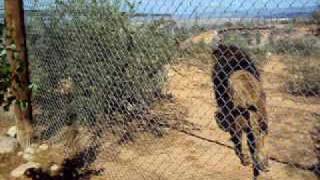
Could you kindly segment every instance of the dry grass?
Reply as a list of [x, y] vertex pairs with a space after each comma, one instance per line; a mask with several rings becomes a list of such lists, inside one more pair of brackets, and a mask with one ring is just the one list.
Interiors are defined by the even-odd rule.
[[320, 70], [320, 64], [319, 57], [312, 56], [310, 57], [294, 57], [290, 56], [287, 58], [287, 62], [290, 66], [289, 71], [289, 76], [286, 87], [289, 93], [297, 95], [312, 96], [316, 96], [320, 95], [320, 74], [318, 73]]

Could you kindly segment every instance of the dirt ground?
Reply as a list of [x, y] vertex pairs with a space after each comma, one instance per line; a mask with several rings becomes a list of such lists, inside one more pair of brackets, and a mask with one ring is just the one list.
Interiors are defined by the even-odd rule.
[[[183, 131], [169, 128], [163, 138], [158, 138], [148, 133], [139, 135], [136, 141], [121, 146], [105, 142], [103, 150], [100, 154], [98, 160], [94, 163], [93, 168], [104, 169], [104, 173], [100, 176], [91, 177], [92, 179], [103, 180], [108, 179], [113, 180], [117, 179], [126, 180], [139, 180], [144, 179], [153, 180], [204, 180], [215, 179], [246, 180], [252, 178], [252, 167], [243, 167], [231, 148], [232, 144], [229, 139], [229, 135], [218, 128], [214, 120], [213, 115], [216, 109], [211, 80], [211, 64], [205, 64], [194, 59], [190, 59], [174, 66], [169, 70], [169, 82], [167, 88], [168, 93], [172, 94], [174, 98], [170, 101], [165, 101], [162, 105], [167, 114], [178, 114], [175, 118], [194, 124], [195, 128], [188, 128]], [[285, 92], [284, 83], [288, 74], [284, 56], [271, 56], [266, 62], [262, 69], [263, 85], [267, 95], [267, 103], [270, 126], [270, 132], [267, 144], [268, 151], [272, 160], [270, 162], [271, 167], [269, 172], [263, 175], [260, 179], [291, 180], [312, 180], [318, 178], [310, 171], [302, 169], [311, 166], [316, 163], [310, 132], [314, 125], [315, 118], [314, 114], [319, 113], [320, 107], [320, 99], [313, 97], [299, 97], [290, 95]], [[8, 167], [6, 174], [16, 167], [15, 162], [20, 163], [22, 159], [12, 159], [12, 163], [0, 162], [0, 167]], [[0, 133], [3, 134], [12, 121], [1, 121]]]
[[[233, 151], [229, 135], [218, 128], [213, 117], [216, 108], [215, 99], [212, 88], [211, 75], [212, 64], [208, 61], [202, 62], [195, 59], [187, 59], [169, 69], [167, 92], [173, 96], [173, 100], [164, 102], [162, 111], [168, 114], [177, 114], [176, 119], [188, 122], [196, 127], [183, 130], [167, 129], [167, 133], [161, 139], [147, 133], [139, 135], [136, 141], [120, 146], [106, 141], [103, 149], [93, 167], [99, 169], [104, 169], [102, 176], [92, 177], [92, 179], [114, 180], [118, 179], [125, 180], [139, 180], [143, 179], [152, 180], [207, 180], [215, 179], [246, 180], [252, 178], [252, 168], [242, 166]], [[267, 96], [267, 105], [270, 127], [270, 132], [267, 144], [267, 148], [271, 159], [270, 164], [270, 172], [263, 175], [262, 179], [285, 180], [289, 179], [298, 180], [309, 180], [318, 179], [312, 172], [304, 169], [317, 163], [310, 134], [313, 128], [316, 119], [315, 114], [320, 113], [320, 97], [298, 97], [286, 93], [284, 84], [287, 78], [289, 66], [285, 64], [286, 57], [272, 55], [265, 63], [262, 68], [263, 85]], [[4, 134], [8, 127], [12, 125], [12, 121], [1, 121], [0, 115], [0, 134]], [[15, 168], [14, 162], [20, 162], [19, 158], [13, 160], [9, 167], [5, 162], [0, 162], [0, 168], [5, 167]], [[9, 168], [6, 172], [11, 172]], [[0, 172], [0, 180], [2, 177]]]
[[[168, 92], [174, 96], [176, 108], [186, 108], [185, 120], [196, 124], [199, 129], [189, 131], [192, 135], [172, 130], [164, 138], [157, 138], [147, 135], [141, 136], [139, 141], [132, 144], [128, 144], [120, 148], [108, 146], [108, 151], [101, 154], [100, 162], [95, 165], [105, 169], [105, 176], [93, 179], [127, 179], [134, 180], [147, 179], [172, 180], [176, 179], [191, 180], [221, 179], [244, 180], [252, 178], [251, 168], [241, 166], [232, 149], [226, 146], [232, 146], [229, 140], [229, 135], [221, 131], [214, 122], [213, 115], [216, 109], [212, 90], [210, 65], [200, 67], [189, 63], [182, 63], [174, 66], [169, 74]], [[270, 132], [267, 144], [268, 151], [272, 159], [270, 172], [264, 174], [262, 179], [269, 179], [284, 180], [288, 179], [299, 180], [310, 180], [318, 178], [310, 171], [302, 169], [308, 167], [316, 163], [316, 159], [313, 149], [310, 133], [313, 127], [315, 118], [312, 114], [320, 112], [320, 98], [310, 98], [291, 96], [284, 91], [284, 83], [286, 79], [288, 66], [284, 64], [285, 57], [277, 56], [272, 56], [263, 67], [263, 85], [267, 95], [267, 103], [270, 126]]]

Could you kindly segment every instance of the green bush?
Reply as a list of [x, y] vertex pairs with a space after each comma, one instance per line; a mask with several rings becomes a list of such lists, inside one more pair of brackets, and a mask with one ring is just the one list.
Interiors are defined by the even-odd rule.
[[[261, 33], [256, 32], [256, 33], [245, 32], [241, 34], [237, 33], [226, 33], [224, 36], [224, 43], [229, 44], [237, 45], [251, 55], [252, 58], [258, 66], [262, 66], [266, 59], [266, 56], [269, 51], [270, 53], [270, 48], [269, 50], [268, 46], [259, 46], [259, 45], [261, 42]], [[254, 39], [255, 37], [257, 45], [253, 45]]]
[[40, 103], [44, 111], [42, 117], [49, 117], [62, 121], [66, 120], [70, 122], [79, 121], [83, 123], [94, 123], [97, 117], [102, 115], [115, 120], [110, 123], [121, 123], [123, 119], [118, 121], [114, 118], [119, 116], [131, 120], [140, 116], [160, 95], [166, 79], [165, 65], [169, 64], [175, 52], [176, 43], [174, 39], [162, 25], [163, 21], [159, 20], [141, 25], [131, 22], [130, 15], [135, 9], [129, 4], [131, 8], [129, 12], [125, 13], [120, 10], [124, 2], [119, 0], [112, 3], [106, 0], [97, 2], [77, 1], [60, 2], [54, 8], [47, 10], [48, 17], [40, 19], [36, 17], [30, 21], [29, 31], [37, 31], [29, 36], [29, 42], [33, 63], [33, 83], [38, 85], [38, 93], [34, 94], [35, 102]]
[[261, 44], [261, 41], [262, 35], [258, 30], [255, 35], [256, 36], [255, 40], [256, 38], [256, 44], [259, 45]]
[[[7, 57], [7, 53], [6, 51], [4, 38], [2, 38], [1, 37], [0, 44], [0, 106], [3, 106], [5, 110], [8, 110], [10, 103], [10, 99], [9, 102], [7, 98], [5, 98], [5, 97], [11, 84], [11, 75], [10, 66]], [[1, 30], [1, 33], [3, 33], [3, 30]], [[2, 35], [0, 35], [2, 37], [4, 36]]]
[[224, 35], [224, 39], [223, 39], [225, 44], [231, 44], [236, 45], [244, 49], [248, 49], [249, 47], [249, 42], [248, 35], [247, 33], [243, 34], [235, 33], [225, 33]]
[[[320, 24], [320, 10], [317, 11], [315, 11], [312, 15], [313, 19], [316, 24]], [[318, 8], [320, 9], [320, 7]]]
[[282, 54], [287, 54], [303, 56], [307, 56], [316, 55], [320, 53], [320, 44], [319, 46], [320, 39], [316, 37], [312, 36], [307, 36], [309, 37], [306, 37], [298, 39], [282, 39], [275, 41], [272, 45], [273, 50], [275, 53]]

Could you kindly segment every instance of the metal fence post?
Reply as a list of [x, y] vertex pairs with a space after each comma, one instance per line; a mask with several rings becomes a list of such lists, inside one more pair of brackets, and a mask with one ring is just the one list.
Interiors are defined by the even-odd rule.
[[18, 131], [17, 136], [18, 140], [22, 147], [26, 147], [30, 145], [33, 132], [32, 123], [31, 91], [30, 85], [29, 68], [28, 70], [29, 65], [27, 53], [25, 28], [24, 19], [23, 0], [5, 0], [5, 12], [6, 34], [6, 46], [9, 62], [11, 66], [12, 78], [11, 90], [16, 100], [14, 105], [14, 109], [16, 117], [16, 123]]

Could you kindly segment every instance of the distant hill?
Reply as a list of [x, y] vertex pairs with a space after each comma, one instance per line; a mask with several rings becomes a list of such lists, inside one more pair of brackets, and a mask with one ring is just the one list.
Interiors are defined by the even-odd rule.
[[315, 6], [311, 7], [295, 8], [275, 9], [271, 11], [273, 12], [269, 14], [263, 14], [263, 17], [268, 18], [287, 18], [304, 17], [309, 17], [319, 8]]
[[[149, 18], [152, 19], [159, 18], [164, 17], [162, 18], [187, 19], [193, 19], [197, 18], [201, 19], [214, 18], [262, 18], [266, 19], [283, 18], [287, 18], [291, 19], [297, 17], [310, 17], [317, 9], [320, 10], [319, 6], [308, 6], [304, 7], [280, 8], [274, 8], [270, 9], [266, 8], [260, 9], [250, 9], [233, 11], [226, 9], [213, 9], [211, 13], [204, 13], [184, 14], [165, 14], [157, 13], [159, 14], [138, 13], [131, 15], [138, 19], [139, 17], [145, 20]], [[26, 10], [26, 14], [30, 13], [31, 14], [36, 12], [37, 14], [42, 13], [46, 14], [46, 11], [38, 10]], [[4, 16], [4, 12], [0, 10], [0, 24], [3, 23]]]
[[191, 14], [182, 14], [176, 15], [176, 17], [184, 19], [193, 18], [200, 18], [198, 19], [205, 18], [284, 18], [305, 17], [310, 17], [314, 11], [315, 13], [315, 11], [320, 8], [317, 6], [310, 6], [306, 7], [302, 7], [282, 8], [274, 8], [270, 9], [266, 8], [260, 9], [240, 10], [234, 11], [219, 9], [215, 10], [217, 11], [212, 11], [212, 13], [202, 13], [190, 15]]

